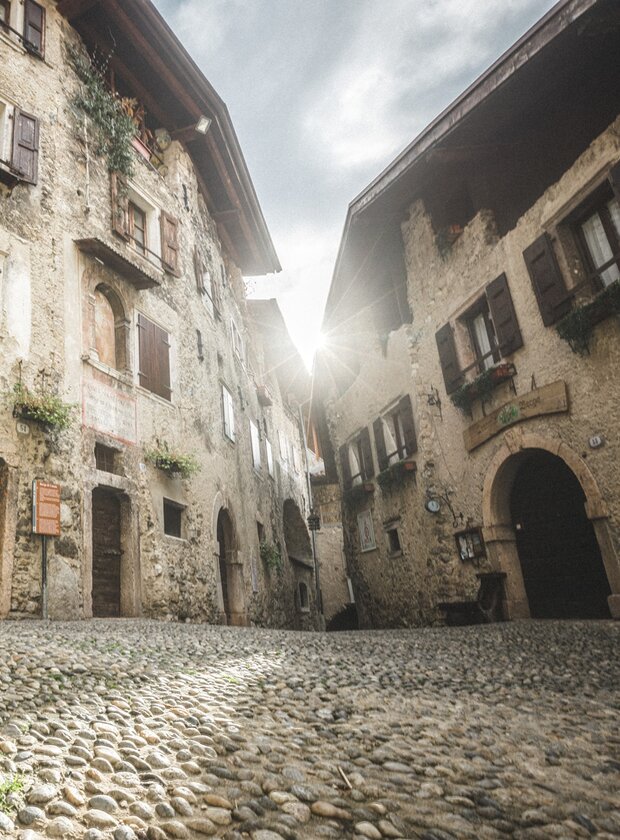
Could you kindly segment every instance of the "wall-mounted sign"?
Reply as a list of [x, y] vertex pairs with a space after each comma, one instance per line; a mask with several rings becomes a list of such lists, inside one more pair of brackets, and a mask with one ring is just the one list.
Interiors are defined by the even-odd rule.
[[564, 412], [568, 410], [568, 400], [566, 384], [562, 379], [519, 396], [469, 426], [463, 433], [466, 450], [471, 451], [507, 428], [521, 421], [543, 415]]
[[135, 443], [137, 439], [136, 428], [136, 402], [135, 398], [94, 380], [84, 382], [83, 391], [83, 424], [98, 431], [103, 432], [126, 443]]
[[361, 552], [371, 551], [376, 549], [376, 545], [371, 510], [366, 510], [358, 514], [357, 518], [360, 542], [360, 548]]
[[30, 434], [30, 428], [28, 424], [19, 420], [16, 424], [16, 429], [18, 434], [25, 436]]
[[36, 479], [33, 483], [33, 521], [32, 525], [33, 533], [48, 536], [59, 536], [61, 532], [60, 527], [61, 505], [61, 489], [60, 485]]

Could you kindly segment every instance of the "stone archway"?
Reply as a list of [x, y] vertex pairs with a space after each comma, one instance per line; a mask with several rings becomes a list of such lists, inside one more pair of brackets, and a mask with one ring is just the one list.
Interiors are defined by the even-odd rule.
[[517, 546], [516, 535], [511, 512], [511, 492], [517, 475], [529, 450], [542, 450], [556, 456], [563, 461], [578, 481], [584, 494], [586, 515], [592, 524], [611, 591], [607, 604], [613, 618], [620, 618], [620, 564], [614, 548], [609, 525], [609, 511], [592, 473], [584, 462], [568, 445], [557, 439], [550, 439], [538, 434], [525, 434], [519, 429], [512, 429], [504, 435], [504, 443], [492, 460], [487, 471], [483, 491], [483, 532], [489, 556], [495, 568], [506, 573], [505, 598], [505, 610], [508, 617], [514, 619], [531, 617]]
[[217, 540], [218, 575], [221, 624], [244, 626], [248, 624], [245, 606], [243, 567], [238, 557], [236, 530], [233, 518], [229, 509], [222, 506], [218, 512], [215, 531]]

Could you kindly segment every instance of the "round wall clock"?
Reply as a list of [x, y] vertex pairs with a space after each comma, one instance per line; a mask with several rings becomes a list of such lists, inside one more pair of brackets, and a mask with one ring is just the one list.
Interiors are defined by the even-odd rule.
[[426, 502], [425, 506], [426, 510], [432, 513], [436, 513], [439, 512], [441, 506], [439, 500], [431, 498]]

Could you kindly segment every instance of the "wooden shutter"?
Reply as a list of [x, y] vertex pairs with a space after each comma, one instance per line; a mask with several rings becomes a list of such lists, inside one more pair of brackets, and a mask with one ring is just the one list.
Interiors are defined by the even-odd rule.
[[343, 480], [343, 487], [346, 489], [351, 486], [351, 475], [349, 459], [348, 445], [344, 444], [339, 449]]
[[373, 422], [373, 428], [377, 453], [379, 472], [384, 471], [388, 466], [388, 460], [385, 443], [385, 439], [382, 419], [379, 418]]
[[609, 179], [615, 194], [617, 200], [620, 202], [620, 162], [617, 162], [612, 168], [609, 175]]
[[447, 322], [436, 334], [436, 340], [445, 386], [447, 394], [451, 394], [461, 386], [464, 380], [458, 361], [452, 326]]
[[362, 468], [363, 480], [370, 479], [374, 476], [374, 467], [369, 429], [366, 427], [362, 429], [360, 436], [360, 440], [363, 462]]
[[32, 184], [37, 184], [39, 139], [39, 124], [37, 118], [15, 108], [14, 117], [12, 165], [19, 173], [22, 180]]
[[405, 446], [407, 451], [407, 456], [410, 456], [417, 452], [417, 441], [411, 399], [410, 395], [406, 394], [399, 402], [398, 411], [401, 420]]
[[25, 0], [24, 11], [24, 28], [23, 33], [25, 41], [24, 47], [29, 50], [43, 57], [44, 53], [45, 31], [45, 9], [33, 0]]
[[162, 210], [160, 218], [162, 257], [162, 261], [164, 269], [176, 276], [180, 276], [179, 267], [179, 262], [178, 229], [179, 225], [178, 220]]
[[502, 356], [507, 356], [522, 346], [523, 342], [516, 315], [506, 275], [503, 273], [486, 286], [486, 295], [491, 317], [495, 330], [499, 350]]
[[110, 177], [111, 193], [112, 225], [112, 230], [117, 234], [126, 240], [129, 240], [129, 207], [128, 186], [127, 181], [120, 173], [112, 172]]
[[171, 400], [169, 348], [169, 337], [167, 332], [140, 314], [138, 318], [139, 348], [139, 384], [143, 387], [167, 400]]
[[546, 326], [552, 325], [571, 310], [571, 300], [567, 293], [565, 282], [559, 268], [550, 238], [546, 232], [536, 240], [522, 253], [529, 273], [540, 311], [543, 322]]

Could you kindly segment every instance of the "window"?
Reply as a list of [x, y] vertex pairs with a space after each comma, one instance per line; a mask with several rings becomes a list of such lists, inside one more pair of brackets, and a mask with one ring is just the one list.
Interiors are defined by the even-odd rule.
[[603, 189], [599, 190], [593, 202], [575, 222], [574, 226], [588, 270], [588, 280], [594, 280], [598, 288], [606, 287], [620, 278], [620, 203], [606, 183]]
[[176, 276], [180, 276], [179, 265], [178, 220], [156, 207], [155, 203], [136, 190], [125, 178], [117, 173], [111, 173], [112, 230], [153, 263], [160, 265], [164, 270]]
[[386, 412], [374, 422], [373, 426], [380, 471], [383, 471], [393, 464], [410, 457], [417, 451], [417, 444], [411, 400], [408, 394], [399, 400], [396, 406]]
[[171, 400], [170, 358], [170, 346], [169, 333], [138, 313], [137, 328], [138, 326], [139, 384], [153, 393], [169, 401]]
[[368, 428], [364, 428], [353, 440], [341, 447], [340, 454], [343, 479], [345, 488], [357, 485], [371, 479], [374, 475], [374, 467], [370, 439], [370, 434]]
[[170, 536], [180, 538], [182, 537], [182, 530], [184, 506], [181, 505], [171, 500], [164, 498], [163, 503], [164, 533]]
[[257, 533], [259, 545], [266, 541], [266, 537], [264, 525], [259, 521], [257, 519]]
[[270, 441], [266, 439], [265, 441], [266, 449], [267, 461], [268, 473], [273, 478], [274, 474], [273, 453], [272, 448]]
[[128, 205], [128, 230], [129, 236], [135, 247], [143, 253], [146, 253], [147, 245], [147, 236], [146, 213], [133, 202], [129, 200]]
[[105, 472], [113, 474], [117, 474], [116, 461], [117, 454], [116, 450], [112, 448], [96, 442], [95, 447], [95, 457], [96, 469]]
[[223, 415], [224, 435], [230, 440], [234, 442], [235, 440], [234, 404], [232, 395], [226, 386], [222, 385], [222, 399]]
[[39, 141], [39, 122], [35, 117], [5, 102], [0, 102], [0, 174], [4, 173], [3, 181], [10, 177], [12, 183], [18, 180], [33, 184], [37, 184]]
[[240, 333], [234, 321], [231, 320], [231, 326], [232, 340], [233, 350], [235, 354], [239, 359], [243, 361], [244, 356], [243, 349], [243, 341]]
[[128, 350], [129, 324], [125, 317], [123, 305], [118, 295], [106, 284], [101, 284], [96, 287], [93, 297], [94, 347], [97, 360], [108, 367], [117, 370], [128, 370]]
[[259, 430], [257, 425], [252, 421], [250, 421], [250, 431], [252, 455], [253, 467], [257, 470], [259, 470], [261, 465], [260, 442]]
[[469, 560], [485, 556], [485, 548], [480, 529], [472, 529], [460, 532], [455, 534], [455, 538], [461, 561]]
[[392, 526], [386, 530], [386, 534], [387, 534], [389, 551], [391, 555], [394, 555], [402, 553], [402, 549], [399, 536], [398, 530], [396, 526]]
[[300, 610], [304, 612], [309, 612], [309, 599], [308, 588], [306, 583], [302, 581], [298, 584], [299, 600]]
[[23, 32], [24, 40], [24, 45], [26, 49], [42, 57], [44, 53], [45, 29], [45, 9], [33, 0], [25, 0], [24, 9], [24, 28]]
[[207, 265], [206, 261], [197, 248], [194, 254], [194, 261], [196, 282], [198, 291], [201, 296], [204, 303], [211, 316], [218, 315], [221, 309], [217, 285]]
[[6, 28], [10, 23], [10, 11], [11, 5], [9, 0], [0, 0], [0, 28]]
[[459, 362], [457, 352], [453, 325], [449, 322], [436, 332], [436, 342], [447, 395], [453, 393], [465, 382], [467, 375], [474, 376], [490, 368], [503, 357], [510, 355], [522, 346], [523, 342], [506, 275], [502, 274], [487, 285], [478, 301], [457, 319], [468, 334], [469, 348], [469, 355], [474, 361], [463, 367]]

